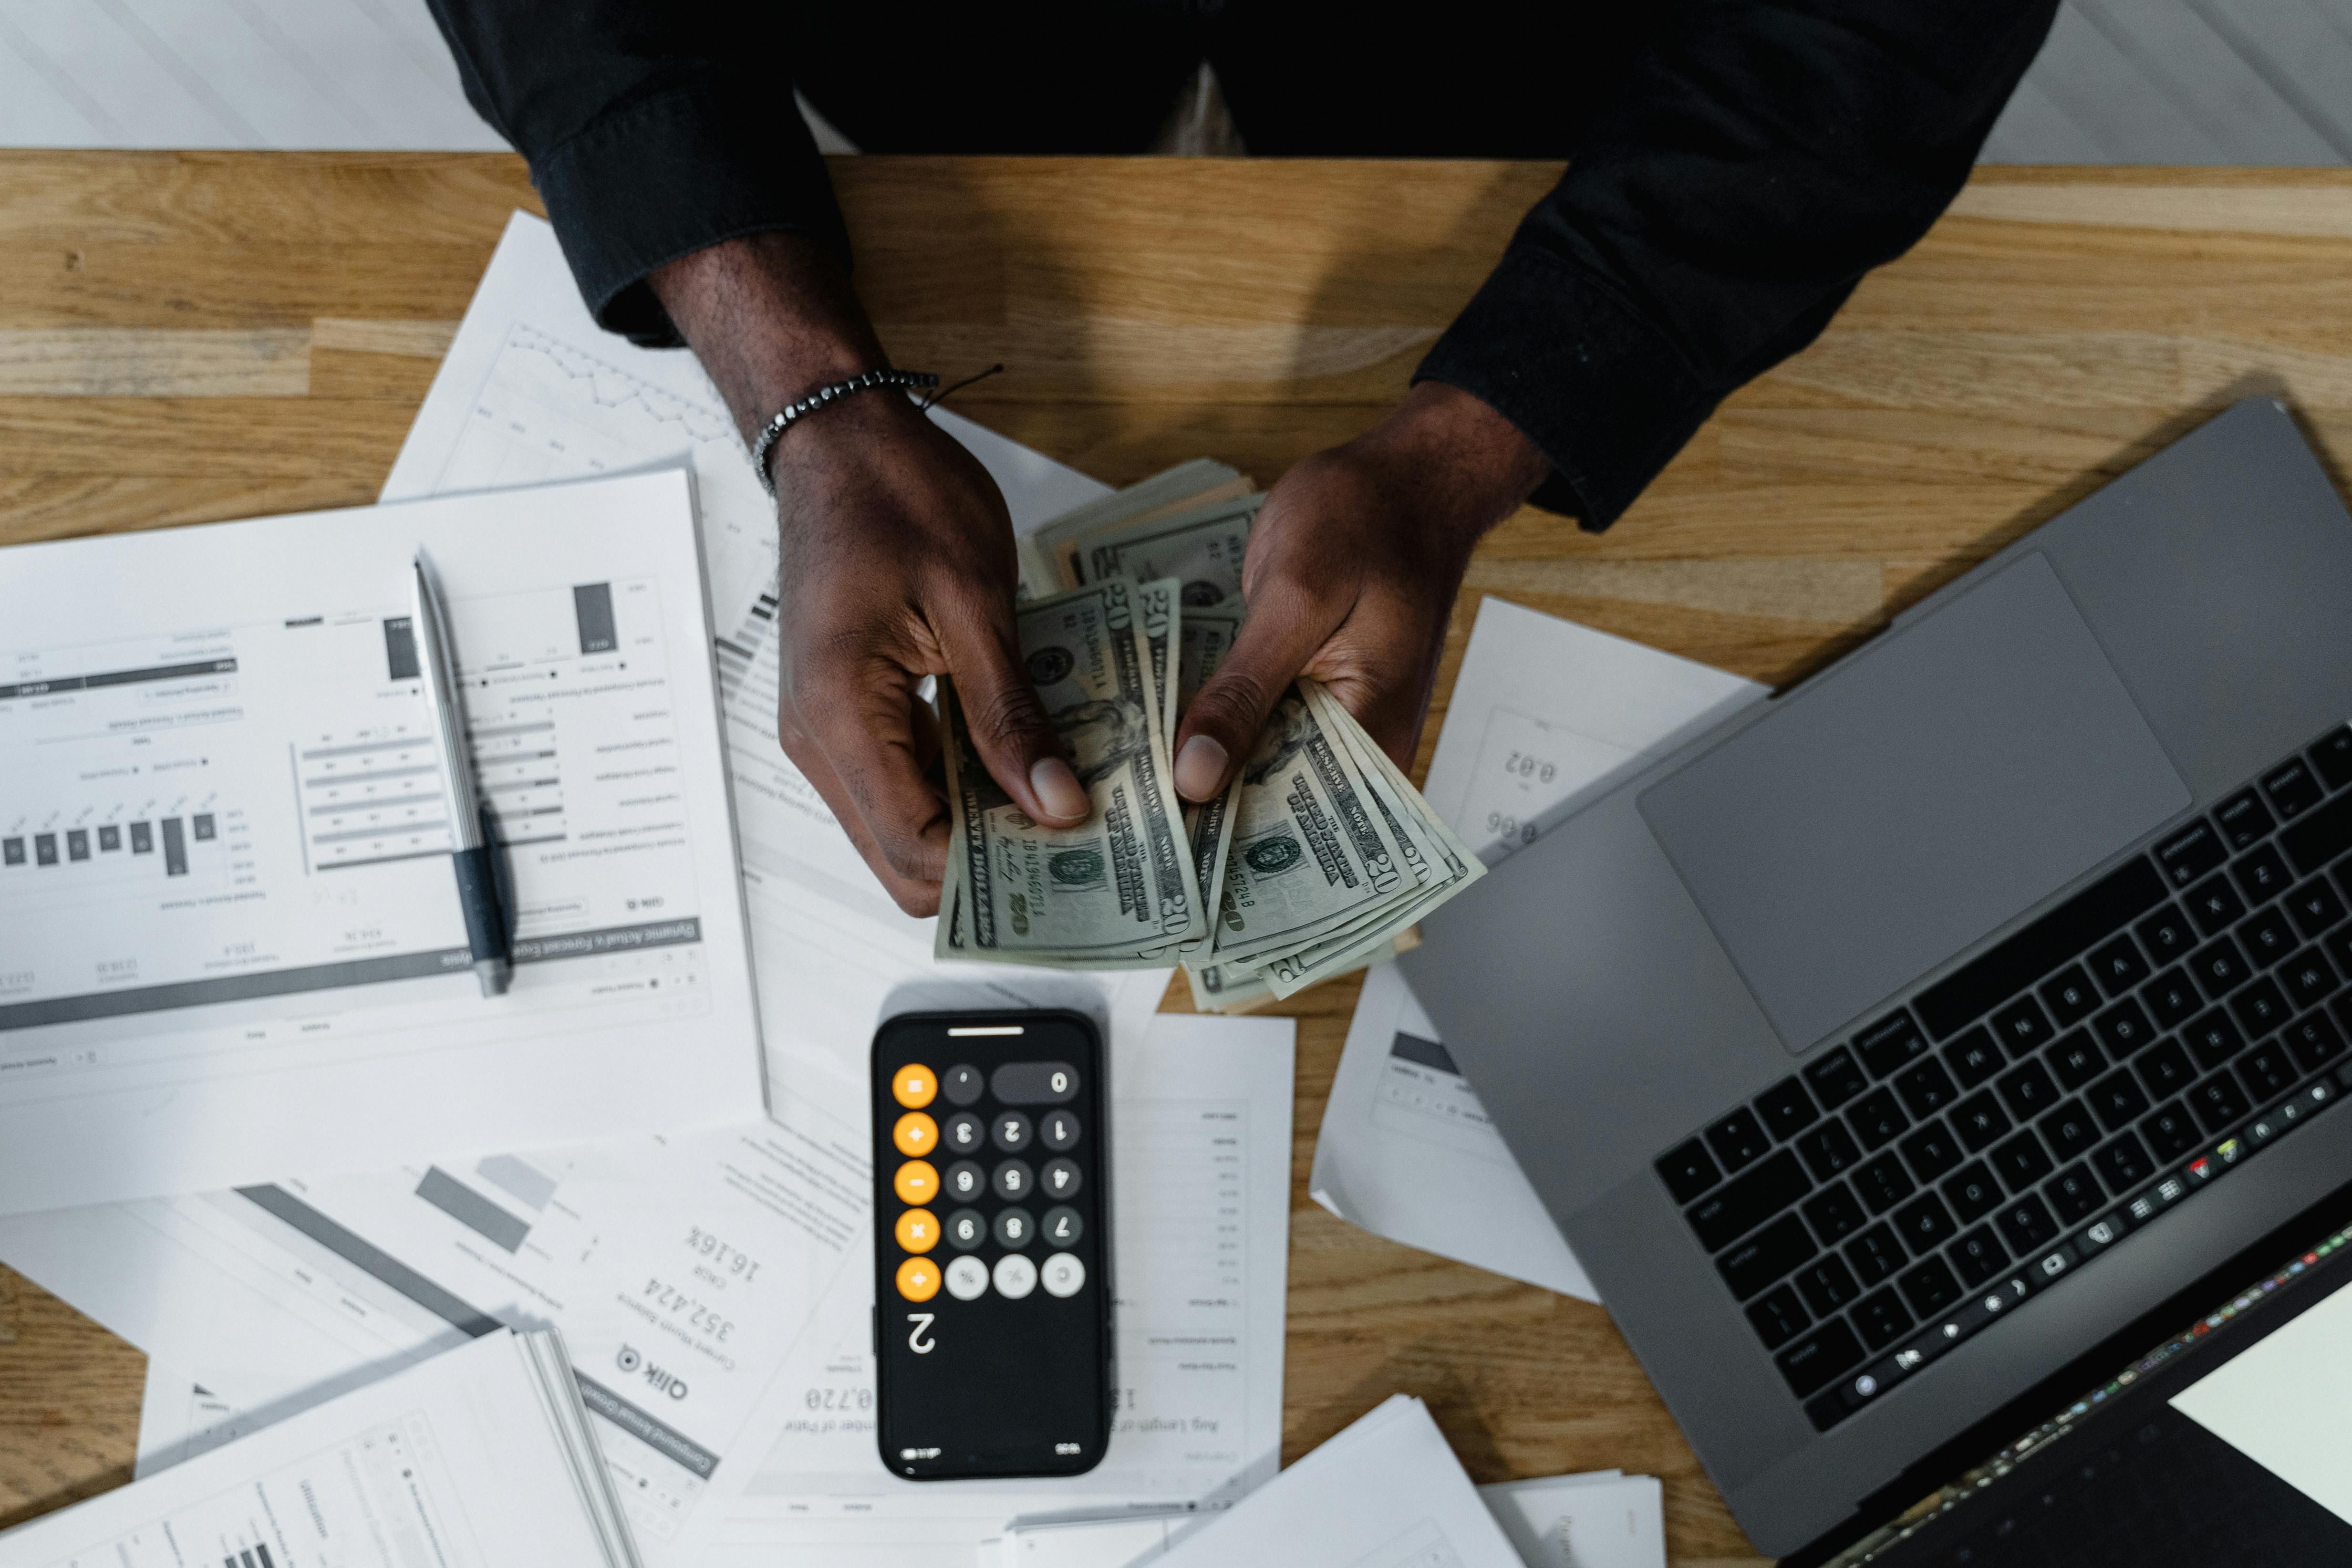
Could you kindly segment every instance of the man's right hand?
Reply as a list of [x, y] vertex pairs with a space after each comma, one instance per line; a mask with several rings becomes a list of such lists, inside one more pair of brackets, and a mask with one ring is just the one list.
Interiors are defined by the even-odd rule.
[[[995, 484], [973, 457], [894, 389], [871, 389], [837, 401], [789, 429], [770, 457], [780, 500], [780, 738], [898, 905], [912, 916], [937, 913], [949, 837], [948, 805], [933, 774], [939, 737], [917, 690], [925, 676], [950, 675], [980, 760], [1019, 807], [1050, 826], [1077, 826], [1091, 807], [1019, 659], [1013, 614], [1017, 574], [1009, 515]], [[809, 391], [887, 363], [838, 264], [806, 239], [773, 234], [712, 247], [658, 270], [650, 281], [748, 432]]]

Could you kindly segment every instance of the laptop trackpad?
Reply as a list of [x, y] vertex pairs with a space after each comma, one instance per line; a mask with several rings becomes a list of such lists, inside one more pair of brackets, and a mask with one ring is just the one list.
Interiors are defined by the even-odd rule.
[[1641, 795], [1640, 810], [1786, 1046], [1801, 1052], [2188, 806], [2192, 797], [2042, 554], [2034, 552], [1780, 701], [1774, 712]]

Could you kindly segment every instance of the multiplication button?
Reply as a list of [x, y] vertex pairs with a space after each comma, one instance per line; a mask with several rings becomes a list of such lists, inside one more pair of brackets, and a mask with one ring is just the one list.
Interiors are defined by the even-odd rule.
[[951, 1260], [945, 1272], [945, 1288], [954, 1299], [963, 1301], [974, 1300], [986, 1292], [990, 1282], [989, 1268], [974, 1256], [961, 1256]]
[[1042, 1281], [1047, 1292], [1054, 1297], [1066, 1299], [1075, 1295], [1083, 1288], [1086, 1281], [1086, 1270], [1082, 1262], [1070, 1253], [1055, 1253], [1046, 1258], [1040, 1271]]

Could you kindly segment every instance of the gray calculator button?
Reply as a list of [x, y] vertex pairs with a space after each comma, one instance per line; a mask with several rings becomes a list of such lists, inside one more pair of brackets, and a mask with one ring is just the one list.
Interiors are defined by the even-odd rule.
[[985, 1125], [980, 1117], [969, 1112], [959, 1112], [947, 1120], [941, 1131], [941, 1145], [950, 1154], [965, 1155], [978, 1152], [983, 1145], [985, 1139]]
[[940, 1079], [940, 1091], [950, 1104], [961, 1107], [967, 1107], [976, 1102], [984, 1089], [984, 1079], [976, 1068], [969, 1065], [959, 1065], [947, 1070]]
[[1024, 1299], [1033, 1291], [1037, 1282], [1037, 1271], [1034, 1264], [1024, 1254], [1006, 1253], [997, 1260], [993, 1271], [993, 1282], [1000, 1294], [1011, 1300]]
[[1021, 1152], [1028, 1148], [1034, 1136], [1033, 1124], [1024, 1113], [1008, 1110], [996, 1112], [991, 1122], [991, 1137], [996, 1147], [1006, 1152]]
[[1013, 1207], [1002, 1210], [995, 1216], [993, 1233], [998, 1245], [1010, 1249], [1025, 1248], [1034, 1238], [1034, 1224], [1029, 1213], [1022, 1208]]
[[998, 1197], [1007, 1202], [1017, 1202], [1029, 1198], [1034, 1183], [1032, 1171], [1024, 1162], [1008, 1159], [997, 1166], [990, 1184]]
[[1076, 1209], [1067, 1205], [1055, 1205], [1046, 1211], [1043, 1220], [1043, 1235], [1049, 1245], [1064, 1247], [1075, 1245], [1084, 1235], [1084, 1221]]
[[950, 1246], [960, 1251], [969, 1251], [978, 1247], [986, 1241], [990, 1234], [988, 1221], [978, 1210], [964, 1208], [951, 1212], [945, 1224], [944, 1234]]
[[1064, 1104], [1076, 1098], [1081, 1087], [1078, 1073], [1073, 1065], [1063, 1062], [1014, 1062], [1000, 1066], [991, 1074], [990, 1088], [996, 1100], [1011, 1105]]
[[961, 1202], [969, 1202], [981, 1196], [987, 1185], [987, 1174], [978, 1163], [969, 1161], [957, 1161], [949, 1166], [944, 1178], [943, 1190], [948, 1198]]
[[990, 1282], [990, 1268], [976, 1258], [963, 1255], [951, 1260], [944, 1273], [944, 1282], [949, 1293], [958, 1300], [971, 1301], [985, 1293]]
[[1082, 1171], [1076, 1162], [1066, 1158], [1057, 1158], [1047, 1163], [1044, 1169], [1041, 1184], [1046, 1197], [1063, 1199], [1076, 1194], [1083, 1185]]
[[1066, 1151], [1075, 1146], [1079, 1137], [1079, 1122], [1076, 1115], [1068, 1111], [1056, 1110], [1046, 1113], [1042, 1117], [1039, 1127], [1039, 1137], [1047, 1148], [1057, 1152]]
[[1049, 1256], [1045, 1261], [1040, 1271], [1045, 1289], [1054, 1297], [1066, 1299], [1075, 1295], [1086, 1283], [1086, 1268], [1078, 1258], [1066, 1253], [1058, 1253]]

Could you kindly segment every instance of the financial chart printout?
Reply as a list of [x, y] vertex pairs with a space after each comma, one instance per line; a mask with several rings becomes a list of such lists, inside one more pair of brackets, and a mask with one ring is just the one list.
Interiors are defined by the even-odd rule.
[[[336, 1171], [434, 1154], [738, 1120], [759, 1106], [758, 1046], [688, 485], [674, 471], [543, 490], [33, 546], [0, 552], [0, 1211], [236, 1184], [293, 1169]], [[409, 604], [409, 560], [425, 544], [447, 593], [478, 786], [509, 885], [518, 977], [509, 995], [486, 1000], [475, 984], [449, 854], [457, 843]]]

